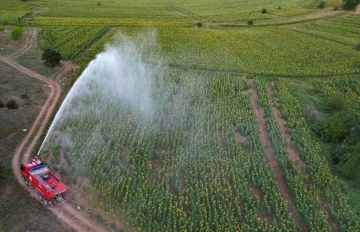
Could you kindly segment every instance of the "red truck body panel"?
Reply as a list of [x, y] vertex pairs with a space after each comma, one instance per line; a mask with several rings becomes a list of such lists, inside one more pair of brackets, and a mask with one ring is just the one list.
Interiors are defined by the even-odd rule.
[[30, 184], [36, 188], [44, 197], [47, 201], [51, 201], [60, 194], [64, 193], [68, 189], [66, 185], [50, 171], [40, 159], [34, 158], [21, 166], [21, 172], [23, 177], [30, 182]]

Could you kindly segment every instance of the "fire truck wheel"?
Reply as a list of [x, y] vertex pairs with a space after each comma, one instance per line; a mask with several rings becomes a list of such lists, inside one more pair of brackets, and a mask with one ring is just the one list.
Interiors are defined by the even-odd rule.
[[45, 206], [49, 206], [51, 204], [46, 200], [44, 199], [43, 203]]
[[41, 202], [42, 201], [45, 199], [44, 196], [40, 193], [38, 193], [38, 198]]
[[26, 185], [29, 186], [30, 186], [30, 182], [24, 177], [23, 177]]
[[47, 201], [43, 195], [44, 194], [38, 193], [38, 198], [45, 206], [49, 206], [49, 202]]

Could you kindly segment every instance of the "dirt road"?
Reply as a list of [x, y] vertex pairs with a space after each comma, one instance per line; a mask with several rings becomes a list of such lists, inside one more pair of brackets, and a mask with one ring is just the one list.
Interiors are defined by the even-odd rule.
[[[59, 83], [40, 75], [19, 64], [11, 58], [16, 58], [22, 55], [27, 51], [31, 49], [36, 45], [37, 29], [32, 28], [23, 47], [8, 57], [0, 56], [0, 60], [8, 65], [29, 76], [37, 79], [45, 83], [49, 88], [49, 94], [45, 103], [42, 107], [39, 113], [28, 132], [16, 149], [12, 161], [12, 166], [13, 172], [16, 178], [21, 185], [28, 190], [31, 196], [37, 199], [37, 193], [35, 189], [27, 187], [24, 182], [19, 169], [20, 163], [28, 159], [31, 152], [41, 136], [44, 132], [46, 126], [60, 98], [61, 89]], [[107, 231], [95, 222], [89, 219], [85, 214], [78, 210], [76, 210], [68, 203], [64, 203], [57, 207], [48, 208], [50, 211], [56, 215], [58, 219], [63, 221], [76, 231], [96, 231], [100, 232]], [[69, 65], [65, 65], [62, 72], [57, 75], [57, 79], [66, 72], [69, 72]]]

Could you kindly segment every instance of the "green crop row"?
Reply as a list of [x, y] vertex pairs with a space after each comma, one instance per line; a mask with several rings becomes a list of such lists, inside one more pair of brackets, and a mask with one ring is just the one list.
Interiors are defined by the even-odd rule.
[[49, 48], [54, 49], [59, 51], [64, 59], [70, 59], [83, 50], [89, 45], [93, 39], [104, 33], [107, 29], [107, 27], [83, 27], [85, 26], [77, 27], [78, 26], [66, 27], [44, 26], [41, 30], [42, 35], [45, 41], [44, 48]]

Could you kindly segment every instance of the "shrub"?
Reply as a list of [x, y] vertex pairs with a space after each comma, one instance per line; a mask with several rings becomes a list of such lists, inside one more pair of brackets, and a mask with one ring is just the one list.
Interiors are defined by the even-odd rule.
[[249, 25], [253, 25], [254, 21], [253, 23], [253, 20], [250, 20], [246, 23]]
[[0, 25], [0, 31], [4, 31], [5, 30], [5, 26], [4, 25]]
[[360, 42], [355, 48], [356, 50], [360, 51]]
[[197, 24], [197, 27], [202, 27], [203, 26], [202, 22], [197, 22], [196, 26]]
[[339, 8], [340, 7], [336, 6], [334, 8], [335, 11], [339, 10]]
[[17, 103], [14, 99], [11, 99], [7, 102], [6, 107], [10, 109], [15, 109], [19, 108], [18, 104]]
[[360, 164], [360, 154], [358, 153], [354, 153], [350, 154], [345, 154], [341, 157], [339, 165], [341, 169], [342, 175], [347, 178], [351, 178], [352, 177], [357, 173], [359, 172], [359, 170], [358, 168]]
[[345, 103], [345, 99], [341, 96], [337, 95], [339, 96], [335, 96], [330, 99], [327, 100], [326, 105], [329, 110], [334, 112], [341, 111], [343, 108], [344, 110]]
[[348, 133], [348, 132], [353, 125], [353, 121], [354, 121], [351, 115], [350, 116], [347, 112], [341, 111], [332, 115], [330, 119], [327, 120], [324, 124], [324, 131], [326, 136], [329, 141], [333, 142], [337, 142], [341, 141], [345, 138]]
[[360, 4], [360, 0], [343, 0], [343, 8], [346, 10], [353, 10]]
[[12, 30], [11, 35], [11, 39], [16, 40], [20, 39], [22, 36], [23, 32], [23, 28], [21, 27], [16, 27]]
[[267, 13], [267, 9], [265, 8], [263, 9], [262, 9], [261, 13], [263, 14]]
[[21, 98], [25, 99], [29, 99], [29, 95], [27, 94], [23, 94], [22, 93]]
[[51, 67], [55, 67], [55, 66], [60, 64], [61, 56], [62, 55], [58, 52], [52, 49], [46, 48], [43, 53], [42, 56], [42, 60], [45, 60], [45, 64]]
[[278, 9], [281, 10], [281, 6], [279, 6]]
[[4, 107], [4, 103], [0, 100], [0, 108]]
[[326, 3], [324, 2], [326, 1], [321, 1], [318, 6], [318, 8], [322, 9], [325, 8]]

